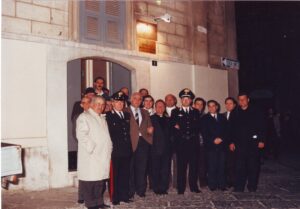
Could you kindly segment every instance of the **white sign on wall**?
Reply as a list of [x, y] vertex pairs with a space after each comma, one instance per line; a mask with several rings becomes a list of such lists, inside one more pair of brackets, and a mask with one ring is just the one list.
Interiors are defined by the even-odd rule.
[[235, 69], [238, 70], [240, 66], [240, 63], [238, 61], [229, 59], [227, 58], [223, 58], [222, 56], [221, 61], [221, 63], [223, 67], [231, 69]]

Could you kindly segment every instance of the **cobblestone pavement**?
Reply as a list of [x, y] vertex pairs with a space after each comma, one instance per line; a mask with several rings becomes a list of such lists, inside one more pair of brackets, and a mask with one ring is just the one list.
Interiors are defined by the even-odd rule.
[[[154, 209], [158, 208], [163, 209], [194, 209], [198, 208], [202, 209], [215, 208], [257, 209], [264, 208], [300, 208], [300, 158], [298, 155], [291, 158], [283, 158], [286, 160], [277, 162], [271, 161], [266, 161], [262, 167], [262, 171], [258, 191], [255, 193], [243, 192], [245, 193], [235, 193], [231, 191], [221, 192], [211, 192], [206, 188], [202, 189], [202, 193], [198, 194], [187, 192], [183, 195], [178, 195], [174, 189], [170, 190], [168, 195], [160, 196], [155, 196], [152, 191], [148, 191], [145, 198], [135, 198], [133, 202], [129, 204], [123, 203], [117, 206], [111, 206], [111, 208], [140, 209]], [[2, 208], [9, 209], [84, 209], [85, 207], [76, 203], [77, 193], [77, 189], [72, 187], [48, 190], [46, 191], [33, 192], [19, 191], [2, 191]], [[105, 199], [106, 203], [110, 202], [106, 193]]]

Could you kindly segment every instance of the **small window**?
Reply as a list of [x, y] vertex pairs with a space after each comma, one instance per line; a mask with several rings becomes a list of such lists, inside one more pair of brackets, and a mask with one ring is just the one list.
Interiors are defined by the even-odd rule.
[[124, 47], [125, 25], [125, 1], [80, 1], [80, 41], [87, 43], [96, 44], [108, 46], [122, 48]]

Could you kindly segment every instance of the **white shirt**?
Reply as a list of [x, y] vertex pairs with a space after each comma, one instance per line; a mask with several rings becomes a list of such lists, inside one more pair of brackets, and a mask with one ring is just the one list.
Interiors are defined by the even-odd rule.
[[176, 106], [172, 106], [174, 107], [166, 107], [166, 108], [167, 113], [170, 117], [171, 115], [172, 110], [176, 108]]
[[155, 112], [153, 108], [148, 109], [144, 108], [149, 114], [151, 116], [155, 114]]
[[213, 114], [211, 112], [211, 116], [216, 119], [217, 119], [217, 113]]
[[189, 107], [182, 107], [184, 111], [184, 112], [189, 113], [190, 109]]
[[[131, 105], [130, 107], [132, 112], [133, 112], [134, 118], [135, 116], [135, 114], [138, 113], [139, 119], [139, 124], [138, 124], [140, 127], [142, 120], [142, 116], [140, 108], [136, 108]], [[142, 135], [139, 131], [139, 136], [143, 136]]]
[[124, 119], [124, 115], [122, 111], [118, 111], [114, 109], [114, 110], [119, 116], [119, 117]]
[[131, 105], [130, 107], [132, 112], [133, 112], [134, 118], [137, 112], [138, 113], [139, 119], [139, 125], [141, 125], [142, 120], [142, 116], [140, 108], [136, 108]]
[[97, 92], [96, 90], [96, 94], [99, 96], [102, 96], [104, 93], [102, 89], [101, 92]]
[[230, 115], [231, 112], [227, 111], [226, 114], [227, 121], [229, 119]]

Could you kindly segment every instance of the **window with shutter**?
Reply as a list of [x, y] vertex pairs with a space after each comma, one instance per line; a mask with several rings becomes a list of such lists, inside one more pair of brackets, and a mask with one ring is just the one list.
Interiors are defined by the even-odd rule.
[[80, 38], [82, 42], [90, 43], [95, 44], [101, 44], [107, 46], [124, 48], [125, 24], [125, 1], [119, 1], [115, 0], [111, 1], [90, 1], [80, 1]]

